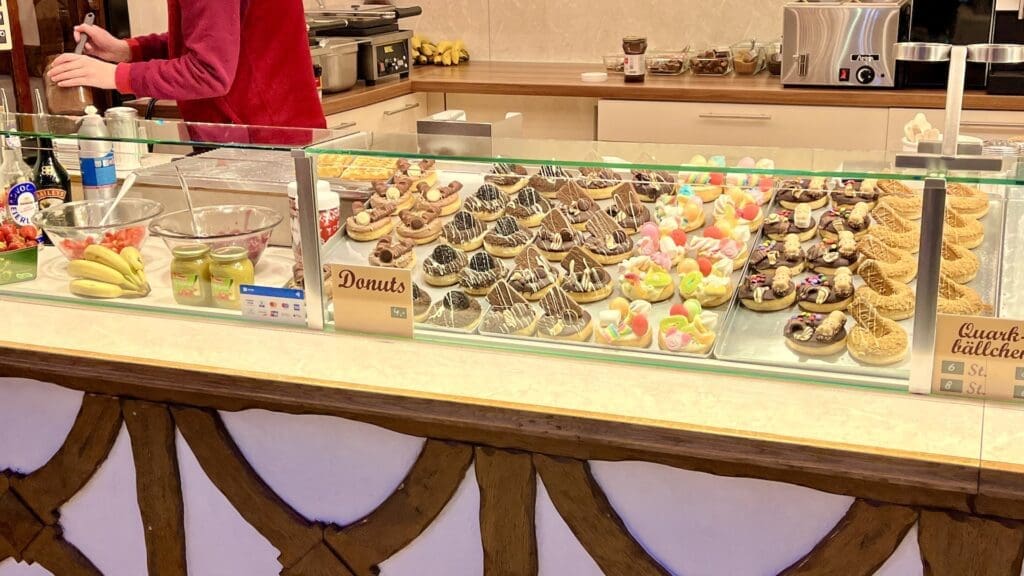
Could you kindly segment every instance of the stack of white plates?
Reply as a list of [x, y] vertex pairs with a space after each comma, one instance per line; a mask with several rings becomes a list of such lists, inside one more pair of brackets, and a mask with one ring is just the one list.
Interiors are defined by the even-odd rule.
[[57, 159], [65, 168], [72, 169], [77, 169], [79, 166], [78, 141], [73, 139], [54, 139], [53, 143]]

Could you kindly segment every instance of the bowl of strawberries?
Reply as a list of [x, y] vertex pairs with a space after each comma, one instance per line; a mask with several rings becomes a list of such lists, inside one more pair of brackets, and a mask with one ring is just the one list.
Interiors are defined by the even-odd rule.
[[99, 244], [119, 253], [127, 246], [132, 246], [140, 250], [148, 237], [148, 224], [165, 209], [159, 202], [138, 198], [124, 198], [115, 207], [107, 221], [101, 224], [105, 215], [115, 200], [88, 200], [55, 205], [38, 212], [33, 218], [33, 223], [39, 227], [66, 258], [70, 260], [80, 259], [88, 245]]
[[19, 226], [12, 222], [6, 222], [0, 225], [0, 253], [5, 252], [11, 252], [27, 248], [38, 246], [38, 230], [35, 226], [29, 225]]

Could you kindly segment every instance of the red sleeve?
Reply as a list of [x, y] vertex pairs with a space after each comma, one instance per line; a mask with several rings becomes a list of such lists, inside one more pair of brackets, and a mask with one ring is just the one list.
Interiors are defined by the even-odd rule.
[[168, 57], [168, 33], [162, 33], [130, 38], [127, 41], [131, 51], [131, 62], [139, 62], [148, 60], [165, 59]]
[[134, 63], [129, 66], [121, 65], [129, 71], [122, 73], [130, 76], [130, 91], [137, 96], [176, 100], [195, 100], [219, 97], [225, 95], [233, 84], [239, 60], [240, 42], [240, 0], [193, 0], [181, 3], [181, 27], [183, 34], [183, 49], [181, 57], [168, 60], [155, 60]]

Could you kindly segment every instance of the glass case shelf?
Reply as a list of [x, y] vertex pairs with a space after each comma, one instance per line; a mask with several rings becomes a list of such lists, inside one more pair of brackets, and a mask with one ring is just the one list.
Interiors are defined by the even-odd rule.
[[[303, 306], [332, 330], [334, 305], [326, 276], [329, 264], [407, 268], [416, 286], [414, 338], [455, 345], [682, 368], [688, 370], [905, 390], [910, 369], [921, 207], [925, 179], [942, 175], [950, 184], [945, 272], [957, 282], [940, 292], [946, 308], [974, 302], [976, 314], [1020, 315], [1016, 234], [1024, 214], [1024, 162], [1007, 160], [1005, 173], [932, 173], [894, 168], [893, 152], [668, 145], [276, 129], [141, 121], [139, 139], [106, 139], [149, 145], [130, 196], [158, 203], [165, 215], [188, 209], [243, 207], [266, 210], [281, 217], [258, 241], [266, 245], [249, 283], [279, 289], [307, 287]], [[159, 225], [144, 223], [149, 235], [140, 249], [151, 289], [144, 298], [84, 298], [70, 288], [77, 270], [58, 246], [39, 249], [37, 276], [34, 280], [0, 285], [0, 296], [223, 319], [253, 320], [237, 310], [184, 306], [176, 302], [175, 256]], [[73, 118], [10, 115], [5, 136], [19, 136], [25, 155], [48, 140], [69, 165], [76, 162]], [[187, 241], [221, 247], [217, 242], [249, 231], [253, 222], [235, 218], [221, 230], [184, 231]], [[320, 249], [306, 255], [298, 244], [301, 238], [321, 240]]]

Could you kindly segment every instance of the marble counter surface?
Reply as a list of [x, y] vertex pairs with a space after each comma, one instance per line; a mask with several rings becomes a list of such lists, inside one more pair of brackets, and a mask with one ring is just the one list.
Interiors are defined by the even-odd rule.
[[273, 403], [276, 409], [299, 411], [310, 409], [376, 415], [389, 422], [406, 419], [427, 423], [439, 430], [453, 427], [483, 429], [492, 441], [505, 442], [524, 434], [539, 442], [591, 446], [597, 458], [605, 447], [673, 458], [688, 458], [755, 466], [781, 474], [800, 473], [913, 489], [921, 502], [932, 492], [948, 507], [950, 496], [976, 493], [984, 407], [983, 403], [823, 385], [814, 385], [648, 366], [366, 336], [281, 330], [263, 326], [133, 314], [115, 310], [70, 308], [25, 301], [0, 301], [0, 315], [7, 320], [7, 334], [33, 334], [27, 342], [4, 337], [0, 344], [0, 373], [28, 376], [107, 393], [250, 407]]

